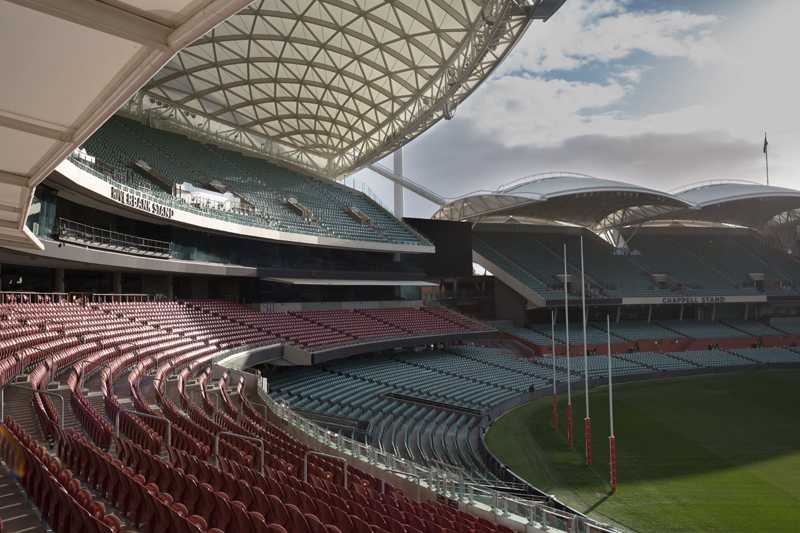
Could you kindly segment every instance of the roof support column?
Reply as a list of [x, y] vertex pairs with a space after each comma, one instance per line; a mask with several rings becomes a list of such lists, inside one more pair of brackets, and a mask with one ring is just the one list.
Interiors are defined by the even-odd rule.
[[[394, 181], [394, 214], [400, 220], [404, 214], [404, 188], [401, 181]], [[393, 157], [393, 173], [398, 176], [403, 176], [403, 160], [402, 147], [394, 152]]]

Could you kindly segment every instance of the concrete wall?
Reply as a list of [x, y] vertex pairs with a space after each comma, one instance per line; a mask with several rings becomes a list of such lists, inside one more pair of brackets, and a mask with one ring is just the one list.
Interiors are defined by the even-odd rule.
[[509, 320], [519, 327], [525, 325], [527, 301], [524, 297], [509, 287], [499, 279], [495, 277], [494, 284], [495, 316], [499, 320]]

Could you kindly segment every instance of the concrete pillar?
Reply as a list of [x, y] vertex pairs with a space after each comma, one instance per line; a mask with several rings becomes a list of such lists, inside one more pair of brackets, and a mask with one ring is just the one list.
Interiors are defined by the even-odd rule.
[[54, 292], [62, 293], [65, 292], [64, 269], [62, 268], [57, 268], [53, 270], [53, 286]]
[[172, 274], [166, 274], [166, 291], [167, 289], [166, 295], [168, 299], [172, 300], [174, 297], [174, 278]]
[[112, 292], [117, 294], [121, 294], [123, 292], [122, 287], [122, 272], [113, 272], [112, 285]]
[[[394, 185], [394, 213], [397, 218], [402, 218], [404, 215], [404, 188], [401, 183], [395, 182]], [[403, 175], [403, 167], [402, 148], [400, 148], [394, 152], [393, 163], [393, 171], [395, 175], [402, 177]]]

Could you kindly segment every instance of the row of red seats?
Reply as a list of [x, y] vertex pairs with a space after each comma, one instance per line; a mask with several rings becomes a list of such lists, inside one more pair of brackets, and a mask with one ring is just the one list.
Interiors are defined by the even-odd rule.
[[222, 533], [219, 529], [209, 529], [205, 520], [199, 515], [190, 514], [184, 505], [175, 502], [171, 495], [161, 492], [155, 484], [149, 482], [140, 474], [125, 466], [119, 459], [115, 459], [106, 452], [94, 446], [77, 432], [65, 432], [59, 440], [59, 456], [99, 493], [121, 511], [135, 528], [154, 533]]
[[96, 445], [106, 450], [110, 447], [113, 429], [110, 423], [104, 418], [98, 414], [81, 390], [84, 372], [87, 362], [81, 362], [73, 367], [73, 369], [68, 378], [67, 384], [71, 391], [70, 400], [73, 414], [78, 420], [84, 430]]
[[[445, 506], [426, 507], [427, 504], [418, 504], [407, 499], [399, 491], [388, 491], [397, 498], [391, 505], [387, 507], [387, 512], [401, 508], [415, 516], [425, 516], [428, 522], [436, 523], [448, 530], [456, 530], [459, 524], [465, 524], [463, 531], [511, 531], [503, 526], [497, 526], [485, 521], [481, 521], [472, 515], [452, 510]], [[347, 500], [358, 500], [357, 503], [365, 506], [374, 507], [376, 502], [382, 497], [371, 483], [361, 483], [352, 485], [353, 491], [349, 491], [339, 486], [332, 486], [321, 480], [320, 484], [324, 489], [323, 494], [329, 496], [336, 493]], [[243, 408], [242, 413], [235, 412], [235, 416], [239, 419], [249, 416], [246, 411], [254, 412], [244, 396], [240, 396]], [[225, 380], [228, 376], [227, 372], [220, 380], [220, 391], [224, 390]], [[228, 403], [229, 408], [233, 408], [233, 403]], [[241, 388], [241, 381], [237, 384], [237, 388]], [[395, 515], [394, 519], [400, 518]]]
[[[127, 443], [122, 443], [121, 460], [136, 472], [140, 474], [149, 482], [158, 486], [161, 491], [171, 495], [176, 502], [180, 502], [189, 512], [202, 516], [208, 525], [230, 533], [263, 533], [267, 531], [285, 531], [276, 524], [268, 524], [269, 520], [254, 506], [245, 504], [232, 497], [230, 493], [219, 490], [189, 474], [141, 448]], [[172, 451], [173, 456], [176, 453], [186, 455], [182, 452]]]
[[103, 505], [95, 500], [87, 490], [81, 488], [80, 484], [73, 476], [71, 471], [66, 469], [15, 422], [7, 417], [5, 421], [6, 429], [0, 439], [0, 455], [7, 464], [17, 471], [24, 490], [39, 509], [42, 517], [58, 533], [119, 533], [121, 529], [121, 522], [116, 516], [106, 513]]
[[210, 301], [189, 301], [187, 305], [224, 317], [232, 321], [268, 331], [276, 336], [304, 347], [313, 348], [324, 346], [335, 346], [370, 339], [400, 337], [423, 334], [445, 334], [479, 332], [490, 329], [477, 322], [445, 308], [403, 308], [282, 312], [262, 313], [248, 307], [230, 302]]

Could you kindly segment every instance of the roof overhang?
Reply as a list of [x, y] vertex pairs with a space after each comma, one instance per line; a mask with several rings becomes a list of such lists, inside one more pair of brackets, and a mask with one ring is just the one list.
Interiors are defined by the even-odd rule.
[[331, 279], [301, 278], [267, 277], [265, 280], [283, 284], [307, 286], [407, 286], [430, 287], [437, 287], [438, 284], [426, 281], [410, 280], [369, 280], [347, 279]]
[[434, 214], [434, 218], [478, 222], [487, 217], [507, 216], [518, 220], [533, 219], [559, 221], [591, 228], [599, 224], [611, 214], [637, 206], [663, 206], [669, 210], [690, 207], [685, 201], [673, 195], [655, 190], [621, 182], [596, 178], [590, 176], [561, 172], [534, 176], [501, 188], [495, 192], [482, 192], [465, 196], [447, 204]]
[[563, 4], [563, 0], [374, 0], [367, 2], [332, 0], [261, 0], [255, 2], [189, 46], [168, 63], [127, 107], [127, 112], [172, 123], [174, 127], [196, 132], [198, 137], [236, 145], [321, 176], [337, 177], [380, 159], [416, 137], [442, 118], [451, 118], [456, 108], [501, 62], [534, 19], [546, 20]]
[[55, 167], [137, 91], [179, 50], [248, 4], [251, 0], [166, 0], [155, 8], [150, 0], [117, 0], [112, 3], [89, 0], [10, 0], [0, 2], [0, 69], [8, 78], [0, 86], [0, 245], [43, 249], [42, 243], [26, 229], [25, 222], [35, 186], [48, 176]]
[[637, 224], [650, 221], [667, 219], [732, 224], [753, 228], [760, 228], [781, 214], [788, 213], [800, 208], [800, 191], [781, 187], [770, 186], [748, 181], [713, 181], [694, 185], [674, 194], [691, 205], [687, 208], [660, 212], [646, 212], [640, 209], [637, 213], [633, 213], [625, 223], [630, 224]]

